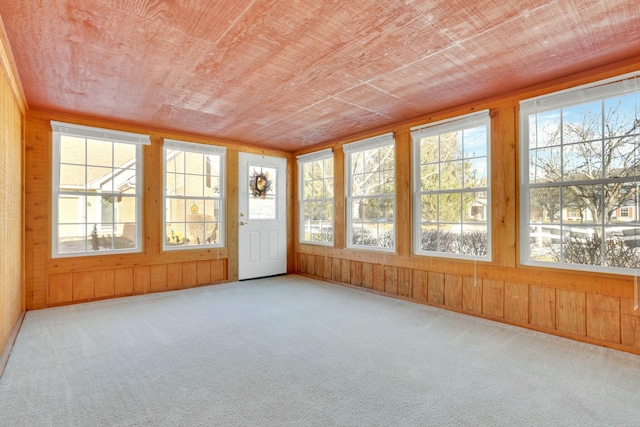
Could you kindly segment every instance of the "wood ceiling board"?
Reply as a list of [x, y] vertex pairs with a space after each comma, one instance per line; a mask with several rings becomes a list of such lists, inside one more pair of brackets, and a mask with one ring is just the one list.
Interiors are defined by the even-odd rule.
[[278, 148], [315, 144], [448, 108], [640, 55], [640, 2], [619, 0], [504, 0], [500, 2], [485, 0], [364, 0], [338, 1], [288, 0], [201, 1], [115, 0], [49, 0], [45, 2], [23, 2], [0, 0], [0, 9], [29, 105], [35, 109], [67, 112], [175, 131], [261, 144]]

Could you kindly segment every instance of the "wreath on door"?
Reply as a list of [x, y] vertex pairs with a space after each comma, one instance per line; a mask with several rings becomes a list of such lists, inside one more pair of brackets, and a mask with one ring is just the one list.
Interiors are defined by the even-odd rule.
[[269, 178], [268, 172], [263, 172], [262, 170], [258, 173], [255, 169], [250, 177], [250, 187], [253, 197], [256, 198], [265, 199], [267, 194], [271, 189], [272, 182]]

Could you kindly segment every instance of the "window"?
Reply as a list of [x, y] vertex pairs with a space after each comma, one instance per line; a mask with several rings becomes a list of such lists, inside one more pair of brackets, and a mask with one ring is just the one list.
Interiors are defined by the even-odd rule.
[[490, 252], [490, 163], [489, 158], [490, 118], [488, 110], [412, 129], [413, 149], [413, 245], [415, 254], [490, 260]]
[[63, 123], [52, 121], [53, 139], [52, 250], [52, 257], [63, 257], [112, 253], [137, 252], [141, 251], [141, 232], [142, 146], [150, 144], [149, 136]]
[[344, 145], [343, 149], [346, 155], [347, 241], [347, 247], [362, 248], [369, 248], [388, 251], [395, 251], [395, 141], [392, 133]]
[[334, 192], [334, 165], [332, 148], [300, 156], [297, 159], [299, 167], [299, 221], [300, 225], [299, 236], [299, 242], [331, 245], [333, 241], [333, 224], [334, 206], [333, 202]]
[[220, 247], [224, 245], [224, 229], [225, 201], [224, 170], [226, 149], [222, 147], [164, 139], [164, 186], [165, 190], [164, 205], [164, 250], [212, 247]]
[[640, 225], [637, 219], [624, 217], [638, 208], [638, 187], [640, 174], [640, 84], [637, 73], [528, 100], [521, 101], [521, 249], [522, 263], [585, 270], [630, 274], [630, 269], [640, 268]]

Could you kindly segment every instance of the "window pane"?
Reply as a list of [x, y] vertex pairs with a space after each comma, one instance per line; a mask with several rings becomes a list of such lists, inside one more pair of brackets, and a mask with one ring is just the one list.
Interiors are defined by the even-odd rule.
[[433, 163], [437, 163], [439, 160], [439, 140], [438, 136], [427, 137], [421, 138], [420, 143], [420, 164]]
[[189, 152], [188, 151], [184, 153], [185, 159], [185, 173], [189, 174], [202, 175], [204, 172], [204, 157], [202, 154]]
[[84, 138], [75, 137], [62, 135], [60, 139], [60, 162], [68, 164], [85, 165], [85, 156], [86, 144]]
[[194, 197], [203, 197], [204, 193], [204, 189], [203, 176], [201, 175], [185, 175], [185, 194], [188, 198], [189, 196]]
[[461, 189], [463, 182], [463, 165], [462, 161], [454, 161], [452, 162], [445, 162], [440, 164], [440, 189], [442, 190]]
[[596, 142], [591, 142], [566, 145], [563, 148], [563, 172], [565, 181], [574, 180], [579, 180], [598, 179], [602, 177], [602, 146], [600, 141]]
[[538, 148], [543, 147], [556, 146], [561, 144], [560, 123], [560, 110], [554, 110], [529, 116], [529, 127], [530, 131], [529, 140], [529, 144], [530, 148]]
[[86, 141], [87, 155], [87, 165], [111, 167], [113, 166], [113, 143], [109, 141], [95, 140], [90, 139]]
[[58, 228], [58, 253], [75, 253], [87, 251], [87, 239], [86, 228], [84, 223], [77, 224], [59, 225]]
[[530, 176], [529, 178], [531, 183], [559, 182], [561, 179], [561, 170], [562, 164], [561, 149], [558, 147], [553, 147], [549, 148], [544, 148], [530, 151]]
[[58, 167], [60, 167], [60, 190], [67, 191], [74, 191], [78, 190], [83, 191], [85, 190], [85, 166], [79, 166], [62, 164]]
[[487, 169], [487, 158], [478, 158], [464, 161], [464, 188], [487, 187], [488, 182]]
[[443, 194], [439, 195], [439, 221], [447, 223], [457, 223], [461, 222], [461, 195], [456, 193], [452, 194]]
[[597, 101], [589, 103], [563, 108], [563, 143], [566, 144], [577, 142], [594, 140], [602, 138], [602, 103]]
[[602, 249], [603, 231], [602, 227], [571, 226], [563, 228], [562, 245], [562, 254], [558, 253], [557, 248], [554, 252], [556, 259], [569, 264], [594, 265], [603, 265], [602, 261], [603, 255]]
[[534, 188], [530, 189], [529, 200], [529, 207], [530, 221], [532, 222], [549, 223], [560, 222], [560, 187], [546, 187], [544, 188]]
[[421, 195], [421, 222], [438, 222], [438, 196], [434, 194], [428, 195]]
[[487, 157], [487, 142], [486, 127], [484, 126], [464, 130], [464, 158], [483, 157]]

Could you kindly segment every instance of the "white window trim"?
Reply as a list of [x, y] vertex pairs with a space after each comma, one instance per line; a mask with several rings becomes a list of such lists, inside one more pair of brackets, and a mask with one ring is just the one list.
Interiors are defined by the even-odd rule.
[[[346, 215], [345, 222], [346, 226], [345, 239], [345, 246], [348, 248], [369, 251], [396, 253], [397, 243], [397, 154], [395, 138], [393, 132], [384, 134], [342, 145], [342, 149], [345, 154], [345, 183]], [[355, 198], [351, 196], [352, 188], [350, 176], [352, 153], [363, 151], [370, 149], [383, 147], [389, 145], [393, 146], [394, 152], [394, 180], [395, 184], [393, 196], [394, 204], [394, 213], [393, 228], [394, 232], [393, 247], [388, 247], [356, 245], [352, 244], [352, 224], [351, 220], [352, 214], [352, 199]]]
[[[150, 137], [146, 135], [54, 121], [50, 121], [52, 132], [52, 247], [52, 258], [62, 258], [94, 256], [129, 253], [138, 253], [142, 251], [142, 219], [143, 163], [142, 146], [151, 144]], [[59, 235], [59, 211], [58, 204], [61, 196], [60, 187], [60, 167], [61, 155], [60, 151], [62, 135], [73, 136], [82, 138], [132, 144], [136, 147], [136, 230], [136, 247], [126, 249], [91, 251], [67, 253], [58, 253]], [[85, 191], [72, 194], [82, 196], [92, 195]]]
[[[411, 128], [412, 140], [412, 154], [413, 158], [412, 165], [413, 205], [413, 222], [412, 226], [413, 232], [413, 254], [421, 256], [426, 256], [455, 259], [472, 260], [486, 262], [492, 262], [492, 250], [491, 173], [491, 119], [489, 110], [480, 111], [435, 122], [417, 126]], [[466, 254], [461, 254], [422, 250], [420, 246], [421, 242], [421, 226], [420, 222], [421, 214], [421, 196], [423, 192], [420, 189], [420, 137], [439, 135], [454, 131], [459, 131], [479, 126], [486, 125], [487, 129], [487, 185], [486, 189], [487, 197], [486, 219], [487, 223], [487, 256], [481, 256]], [[438, 191], [434, 194], [451, 193], [453, 191]], [[465, 189], [455, 192], [463, 193]]]
[[[531, 260], [530, 245], [530, 208], [527, 195], [532, 186], [529, 182], [529, 156], [530, 152], [529, 135], [529, 115], [541, 113], [561, 108], [574, 106], [635, 91], [640, 90], [640, 70], [615, 77], [527, 99], [520, 101], [520, 230], [520, 263], [526, 265], [578, 271], [586, 271], [615, 274], [632, 275], [640, 275], [640, 269], [600, 266]], [[598, 180], [582, 182], [577, 184], [603, 184], [616, 178], [603, 178]], [[566, 186], [570, 181], [561, 181]]]
[[[220, 248], [225, 246], [226, 238], [226, 153], [226, 147], [215, 146], [201, 143], [190, 142], [164, 138], [163, 151], [163, 186], [162, 221], [163, 251], [169, 251], [192, 250], [212, 248]], [[167, 163], [166, 159], [168, 150], [175, 150], [183, 152], [190, 152], [202, 154], [216, 155], [220, 156], [220, 173], [219, 198], [210, 198], [202, 197], [203, 200], [208, 199], [218, 200], [220, 208], [219, 219], [220, 224], [219, 231], [219, 242], [215, 244], [187, 245], [179, 245], [173, 246], [167, 245], [166, 227], [167, 185], [166, 181], [167, 173], [166, 169]]]
[[[303, 168], [305, 164], [311, 163], [320, 160], [331, 158], [333, 159], [333, 148], [327, 149], [297, 156], [298, 172], [298, 219], [299, 235], [298, 239], [299, 243], [326, 246], [334, 246], [335, 228], [335, 188], [334, 191], [334, 196], [330, 199], [315, 199], [317, 200], [331, 201], [333, 216], [331, 241], [327, 242], [304, 240], [305, 231], [304, 214], [304, 206], [305, 202], [303, 198], [304, 183], [303, 180]], [[335, 179], [335, 167], [334, 169], [334, 181]]]

